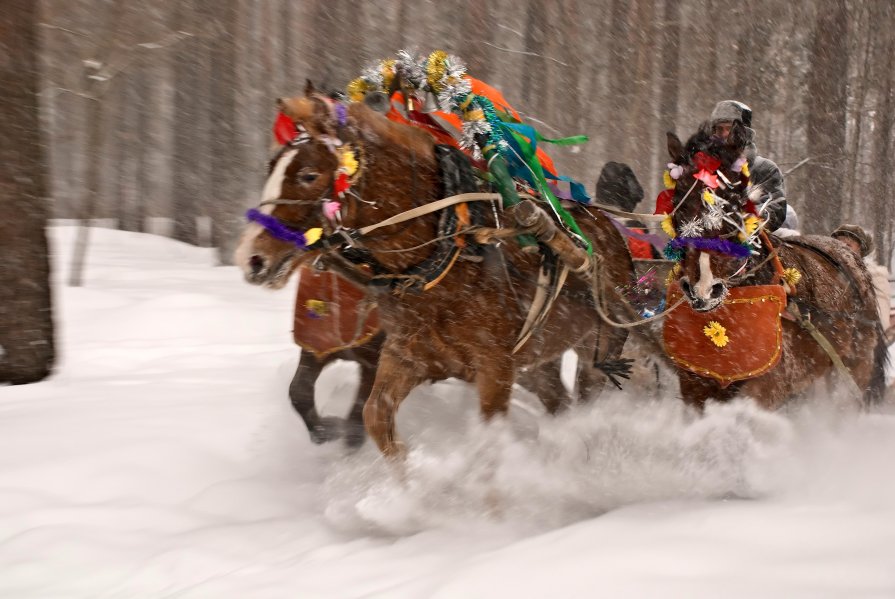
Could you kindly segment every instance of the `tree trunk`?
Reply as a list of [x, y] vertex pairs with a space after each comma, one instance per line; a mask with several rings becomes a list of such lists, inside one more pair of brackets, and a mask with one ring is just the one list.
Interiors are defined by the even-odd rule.
[[4, 3], [4, 9], [0, 15], [0, 54], [6, 58], [0, 62], [0, 129], [4, 132], [0, 139], [0, 202], [4, 207], [4, 216], [0, 221], [0, 324], [0, 383], [24, 384], [42, 380], [51, 372], [55, 357], [48, 252], [46, 233], [45, 163], [41, 144], [37, 90], [39, 84], [37, 22], [37, 4], [29, 0]]
[[223, 264], [232, 264], [232, 254], [244, 223], [242, 213], [244, 209], [246, 191], [244, 182], [247, 168], [243, 158], [243, 143], [237, 123], [237, 56], [235, 41], [239, 22], [237, 0], [222, 0], [215, 4], [221, 32], [212, 40], [211, 59], [211, 70], [212, 74], [210, 96], [213, 100], [212, 116], [212, 137], [210, 147], [210, 155], [215, 157], [215, 171], [211, 181], [211, 192], [213, 212], [213, 243], [218, 249], [219, 260]]
[[847, 39], [847, 9], [845, 0], [824, 0], [818, 4], [808, 83], [808, 96], [812, 99], [808, 112], [806, 136], [808, 151], [813, 160], [806, 166], [807, 172], [806, 196], [814, 208], [807, 215], [805, 231], [827, 234], [836, 227], [841, 219], [843, 155], [846, 141], [847, 79], [848, 56]]

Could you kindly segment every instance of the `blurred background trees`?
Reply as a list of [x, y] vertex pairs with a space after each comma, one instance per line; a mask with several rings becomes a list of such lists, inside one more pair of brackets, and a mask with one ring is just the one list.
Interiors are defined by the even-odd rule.
[[58, 218], [104, 217], [122, 228], [170, 235], [190, 243], [219, 247], [222, 261], [228, 261], [245, 208], [255, 203], [264, 177], [276, 96], [298, 93], [307, 77], [323, 88], [341, 88], [367, 64], [409, 46], [423, 53], [439, 47], [466, 59], [471, 73], [498, 87], [546, 136], [587, 133], [592, 141], [584, 147], [552, 150], [561, 170], [592, 187], [604, 161], [628, 161], [648, 191], [640, 210], [651, 210], [665, 160], [664, 131], [690, 134], [718, 100], [736, 98], [752, 106], [759, 152], [778, 162], [787, 175], [788, 200], [798, 209], [806, 232], [827, 233], [840, 222], [851, 221], [872, 229], [879, 242], [881, 263], [890, 261], [893, 237], [895, 101], [891, 60], [895, 46], [895, 17], [892, 0], [826, 0], [797, 2], [757, 0], [742, 5], [710, 0], [444, 0], [439, 1], [381, 0], [159, 0], [130, 4], [117, 0], [41, 0], [42, 131], [49, 146], [53, 215]]

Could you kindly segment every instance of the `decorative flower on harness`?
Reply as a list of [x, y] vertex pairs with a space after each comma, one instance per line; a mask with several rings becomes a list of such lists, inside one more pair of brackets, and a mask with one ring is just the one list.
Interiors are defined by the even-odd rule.
[[729, 340], [726, 334], [726, 329], [718, 321], [710, 321], [703, 329], [703, 333], [718, 347], [724, 347], [728, 344]]

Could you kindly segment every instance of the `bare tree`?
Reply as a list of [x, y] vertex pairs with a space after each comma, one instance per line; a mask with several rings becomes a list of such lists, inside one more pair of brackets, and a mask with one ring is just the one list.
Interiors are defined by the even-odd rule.
[[807, 176], [806, 192], [814, 207], [806, 216], [806, 230], [824, 233], [831, 232], [842, 218], [842, 161], [846, 140], [846, 90], [848, 61], [847, 36], [848, 14], [845, 0], [823, 0], [818, 3], [807, 92], [812, 99], [807, 118], [807, 149], [814, 161], [806, 166]]
[[0, 54], [6, 58], [0, 61], [0, 139], [0, 201], [4, 207], [4, 216], [0, 221], [0, 315], [0, 383], [22, 384], [41, 380], [50, 373], [55, 355], [46, 234], [45, 163], [41, 144], [38, 110], [38, 66], [37, 7], [29, 0], [4, 2], [4, 9], [0, 14]]

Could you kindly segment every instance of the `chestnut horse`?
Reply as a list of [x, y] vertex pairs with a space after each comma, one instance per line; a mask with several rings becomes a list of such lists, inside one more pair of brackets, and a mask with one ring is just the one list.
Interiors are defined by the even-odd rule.
[[[264, 188], [261, 209], [267, 224], [250, 223], [237, 250], [237, 261], [250, 283], [279, 287], [304, 254], [301, 232], [323, 225], [324, 241], [315, 246], [325, 264], [375, 291], [382, 328], [386, 332], [373, 387], [363, 409], [364, 426], [385, 456], [402, 456], [404, 448], [395, 431], [396, 410], [412, 389], [423, 382], [453, 377], [476, 383], [482, 415], [487, 419], [507, 412], [512, 385], [519, 371], [556, 360], [569, 348], [591, 353], [595, 362], [609, 362], [621, 356], [627, 332], [604, 325], [594, 307], [592, 282], [570, 275], [546, 317], [518, 351], [514, 351], [532, 298], [536, 294], [541, 261], [553, 258], [525, 251], [513, 241], [481, 246], [466, 238], [464, 254], [419, 293], [400, 284], [414, 280], [436, 251], [431, 244], [443, 236], [440, 214], [427, 213], [402, 223], [381, 227], [372, 234], [358, 235], [359, 230], [444, 196], [434, 141], [426, 132], [390, 121], [361, 103], [345, 106], [315, 95], [289, 101], [289, 115], [303, 132], [277, 155]], [[599, 212], [581, 207], [577, 212], [579, 223], [600, 259], [600, 278], [595, 284], [610, 292], [632, 280], [633, 266], [624, 240], [608, 219]], [[341, 147], [350, 146], [358, 166], [351, 188], [333, 219], [340, 223], [337, 231], [323, 213], [334, 194]], [[481, 202], [474, 212], [485, 227], [499, 228], [497, 208]], [[371, 264], [377, 274], [371, 277], [359, 273], [355, 263]], [[299, 243], [284, 241], [283, 229], [294, 232]], [[606, 382], [602, 375], [593, 378], [595, 388]]]
[[[298, 365], [289, 387], [290, 403], [307, 428], [312, 442], [319, 444], [341, 439], [350, 447], [359, 447], [365, 439], [362, 416], [364, 404], [372, 389], [381, 349], [385, 336], [380, 330], [372, 339], [353, 347], [341, 349], [321, 356], [302, 348]], [[358, 363], [360, 374], [359, 383], [354, 401], [346, 418], [322, 416], [318, 413], [315, 401], [315, 383], [325, 367], [338, 360]], [[572, 400], [561, 379], [561, 359], [557, 359], [520, 374], [518, 382], [522, 387], [538, 396], [548, 413], [555, 413], [571, 404]], [[582, 369], [578, 376], [579, 386], [587, 392], [589, 381], [587, 372]]]
[[[753, 133], [737, 122], [726, 141], [714, 136], [706, 124], [684, 144], [672, 133], [668, 133], [668, 151], [677, 168], [671, 222], [676, 235], [666, 252], [680, 260], [678, 288], [689, 303], [680, 307], [710, 316], [730, 309], [727, 328], [735, 328], [740, 340], [729, 344], [721, 322], [708, 322], [707, 330], [694, 330], [691, 339], [707, 343], [700, 335], [723, 337], [716, 356], [742, 360], [747, 353], [758, 351], [760, 331], [775, 331], [779, 316], [768, 316], [760, 322], [750, 322], [748, 317], [738, 317], [729, 294], [749, 293], [747, 286], [762, 286], [774, 293], [759, 301], [778, 301], [782, 312], [782, 344], [777, 344], [779, 361], [760, 375], [727, 383], [678, 366], [682, 395], [685, 402], [701, 407], [707, 399], [726, 400], [738, 395], [751, 397], [768, 410], [780, 407], [786, 400], [807, 391], [814, 381], [832, 373], [837, 356], [865, 402], [878, 400], [883, 392], [886, 349], [870, 277], [859, 258], [843, 245], [825, 236], [803, 236], [784, 240], [761, 233], [760, 209], [750, 199], [749, 174], [744, 155]], [[830, 343], [832, 352], [824, 351], [822, 337]], [[815, 327], [821, 336], [812, 336], [810, 328]], [[666, 323], [666, 346], [668, 338], [669, 319]]]

